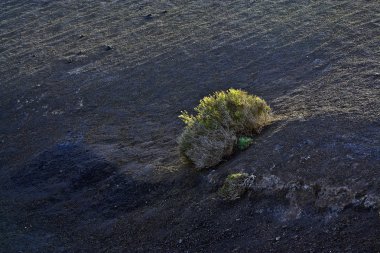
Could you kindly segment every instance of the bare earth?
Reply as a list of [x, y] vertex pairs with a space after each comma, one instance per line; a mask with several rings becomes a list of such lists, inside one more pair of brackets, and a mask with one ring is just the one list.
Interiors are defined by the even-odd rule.
[[[20, 0], [1, 0], [0, 8], [0, 252], [322, 252], [380, 252], [380, 1], [349, 0], [335, 1], [247, 0], [205, 1], [164, 0], [160, 1]], [[177, 117], [181, 110], [191, 111], [201, 98], [217, 90], [224, 90], [231, 87], [243, 89], [264, 98], [272, 107], [277, 120], [260, 134], [248, 150], [238, 153], [214, 168], [198, 172], [179, 160], [176, 140], [184, 126]], [[217, 191], [229, 173], [243, 171], [267, 181], [261, 190], [250, 190], [240, 200], [230, 202], [219, 199]], [[281, 183], [289, 185], [286, 189], [278, 190]]]

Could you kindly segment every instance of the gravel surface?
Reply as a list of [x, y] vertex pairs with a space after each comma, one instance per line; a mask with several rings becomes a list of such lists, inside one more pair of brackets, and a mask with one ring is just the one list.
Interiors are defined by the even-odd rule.
[[[378, 1], [285, 1], [193, 1], [174, 0], [144, 1], [1, 0], [0, 8], [0, 252], [380, 252], [380, 5]], [[264, 98], [273, 109], [277, 120], [260, 134], [248, 150], [237, 153], [216, 167], [199, 172], [182, 163], [178, 155], [176, 141], [184, 126], [178, 118], [181, 110], [191, 111], [201, 98], [217, 90], [225, 90], [232, 87], [243, 89]], [[234, 172], [246, 172], [264, 180], [260, 191], [250, 190], [237, 201], [230, 202], [221, 200], [217, 193], [226, 176]], [[288, 186], [279, 191], [276, 182]]]

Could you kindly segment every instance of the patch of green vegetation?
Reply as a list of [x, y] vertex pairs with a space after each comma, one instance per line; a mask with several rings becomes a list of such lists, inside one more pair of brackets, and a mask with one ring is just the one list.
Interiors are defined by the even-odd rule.
[[245, 193], [247, 189], [244, 184], [245, 180], [249, 177], [247, 173], [235, 173], [228, 176], [227, 177], [223, 185], [219, 190], [219, 194], [223, 199], [228, 200], [234, 200], [238, 199]]
[[239, 138], [237, 144], [239, 150], [244, 150], [248, 148], [253, 142], [253, 139], [250, 137], [243, 136]]
[[249, 146], [251, 142], [249, 137], [242, 137], [240, 142], [238, 136], [251, 136], [259, 133], [264, 126], [270, 123], [271, 119], [271, 110], [264, 100], [254, 95], [251, 95], [244, 91], [232, 88], [226, 91], [219, 91], [202, 99], [199, 104], [195, 109], [196, 114], [192, 115], [185, 111], [179, 116], [186, 125], [185, 129], [179, 139], [179, 146], [182, 157], [194, 164], [196, 168], [204, 168], [213, 166], [219, 163], [223, 158], [232, 154], [236, 145], [240, 148], [244, 149]]

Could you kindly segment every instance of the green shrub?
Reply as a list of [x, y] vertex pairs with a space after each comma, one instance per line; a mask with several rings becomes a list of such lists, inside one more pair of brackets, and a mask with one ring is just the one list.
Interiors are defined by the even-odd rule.
[[185, 111], [179, 116], [186, 125], [185, 129], [179, 139], [180, 153], [184, 158], [192, 163], [198, 168], [204, 168], [213, 166], [219, 163], [223, 158], [232, 154], [237, 143], [238, 137], [243, 136], [251, 136], [260, 132], [263, 127], [269, 123], [271, 119], [270, 114], [271, 109], [264, 100], [241, 90], [233, 89], [216, 92], [212, 95], [203, 98], [195, 109], [196, 115], [191, 115]]
[[246, 149], [253, 143], [253, 139], [249, 137], [243, 136], [239, 138], [237, 143], [237, 147], [241, 150], [245, 150]]

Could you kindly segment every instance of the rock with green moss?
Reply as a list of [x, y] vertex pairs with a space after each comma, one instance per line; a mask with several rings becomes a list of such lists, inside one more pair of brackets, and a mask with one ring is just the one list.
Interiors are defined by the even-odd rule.
[[246, 181], [249, 177], [250, 176], [246, 173], [233, 173], [235, 174], [230, 174], [225, 180], [223, 185], [219, 190], [219, 194], [223, 199], [228, 200], [234, 200], [238, 199], [245, 193], [247, 189], [246, 185]]

